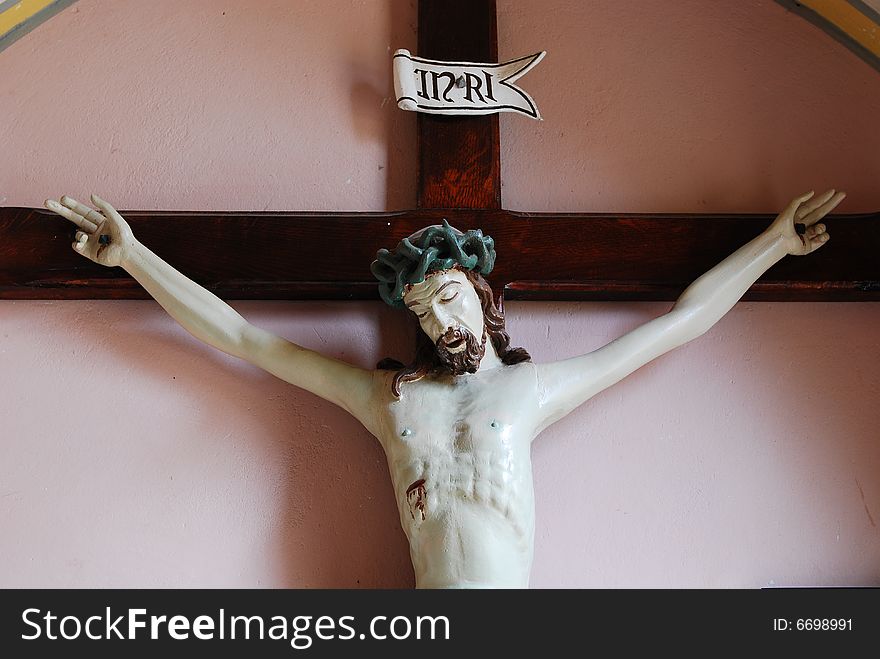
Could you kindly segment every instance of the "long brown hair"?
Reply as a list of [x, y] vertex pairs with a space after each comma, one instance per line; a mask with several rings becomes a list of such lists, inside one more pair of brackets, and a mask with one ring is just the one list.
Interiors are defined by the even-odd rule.
[[[493, 293], [488, 283], [480, 274], [469, 270], [461, 270], [472, 284], [481, 303], [486, 332], [498, 356], [504, 365], [512, 365], [531, 360], [529, 353], [523, 348], [510, 348], [510, 336], [506, 332], [504, 314], [495, 303]], [[411, 364], [407, 365], [388, 357], [378, 362], [377, 369], [398, 370], [392, 381], [392, 391], [395, 397], [400, 397], [400, 388], [402, 383], [418, 380], [433, 372], [448, 370], [439, 359], [435, 345], [421, 329], [417, 327], [415, 356]]]

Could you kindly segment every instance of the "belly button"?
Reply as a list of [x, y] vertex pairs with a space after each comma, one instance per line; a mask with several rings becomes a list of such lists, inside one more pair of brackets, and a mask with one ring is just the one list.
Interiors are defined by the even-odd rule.
[[413, 432], [410, 428], [406, 427], [407, 428], [404, 428], [400, 434], [401, 436], [405, 438], [410, 436], [414, 433]]
[[491, 428], [498, 429], [502, 428], [502, 424], [498, 421], [494, 419], [493, 419], [490, 424]]

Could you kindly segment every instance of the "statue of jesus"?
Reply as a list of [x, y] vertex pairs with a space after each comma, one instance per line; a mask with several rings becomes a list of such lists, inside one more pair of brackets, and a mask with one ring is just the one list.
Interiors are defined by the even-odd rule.
[[380, 249], [372, 266], [383, 301], [414, 313], [420, 326], [415, 359], [409, 366], [386, 359], [371, 371], [320, 354], [251, 325], [230, 306], [171, 267], [137, 240], [128, 224], [111, 205], [94, 195], [90, 198], [97, 210], [66, 196], [45, 205], [77, 226], [73, 249], [101, 265], [123, 267], [193, 336], [227, 353], [243, 359], [350, 412], [380, 441], [387, 458], [402, 527], [408, 539], [418, 588], [527, 588], [533, 554], [534, 504], [530, 444], [540, 432], [601, 391], [665, 352], [696, 338], [713, 326], [766, 270], [786, 255], [807, 255], [830, 239], [822, 220], [846, 195], [830, 190], [818, 196], [808, 193], [794, 199], [766, 230], [692, 283], [667, 313], [592, 352], [553, 363], [535, 364], [523, 348], [511, 348], [502, 314], [483, 275], [492, 271], [496, 255], [494, 241], [479, 230], [460, 231], [446, 224], [428, 227], [402, 240], [393, 251]]

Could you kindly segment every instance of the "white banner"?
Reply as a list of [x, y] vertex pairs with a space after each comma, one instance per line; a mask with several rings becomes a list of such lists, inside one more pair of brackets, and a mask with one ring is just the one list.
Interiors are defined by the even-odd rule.
[[414, 57], [408, 50], [400, 49], [393, 56], [394, 81], [398, 107], [404, 110], [441, 114], [477, 115], [506, 111], [519, 112], [535, 119], [541, 119], [537, 106], [529, 95], [513, 83], [541, 61], [546, 51], [498, 64], [463, 62], [444, 62]]

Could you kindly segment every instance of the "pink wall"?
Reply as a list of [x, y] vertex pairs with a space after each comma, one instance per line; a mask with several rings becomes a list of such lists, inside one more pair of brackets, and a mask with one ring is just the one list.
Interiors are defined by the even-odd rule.
[[[407, 587], [414, 582], [381, 451], [359, 424], [327, 403], [195, 342], [152, 302], [32, 302], [0, 302], [0, 586], [174, 586]], [[546, 431], [533, 448], [538, 514], [533, 587], [880, 585], [879, 304], [741, 304], [705, 336], [649, 365]], [[385, 209], [413, 205], [414, 120], [391, 103], [389, 51], [415, 47], [413, 3], [307, 1], [102, 3], [82, 0], [0, 54], [0, 114], [3, 118], [0, 205], [39, 205], [46, 196], [97, 192], [123, 208], [214, 209]], [[825, 35], [768, 0], [735, 3], [498, 2], [501, 56], [549, 49], [547, 60], [522, 80], [541, 106], [544, 123], [503, 117], [504, 201], [509, 208], [650, 211], [773, 211], [804, 189], [834, 185], [850, 192], [842, 213], [880, 209], [880, 75]], [[234, 306], [253, 322], [305, 345], [366, 366], [412, 340], [380, 303], [241, 302]], [[508, 304], [510, 333], [540, 361], [588, 351], [668, 309], [668, 304]]]

